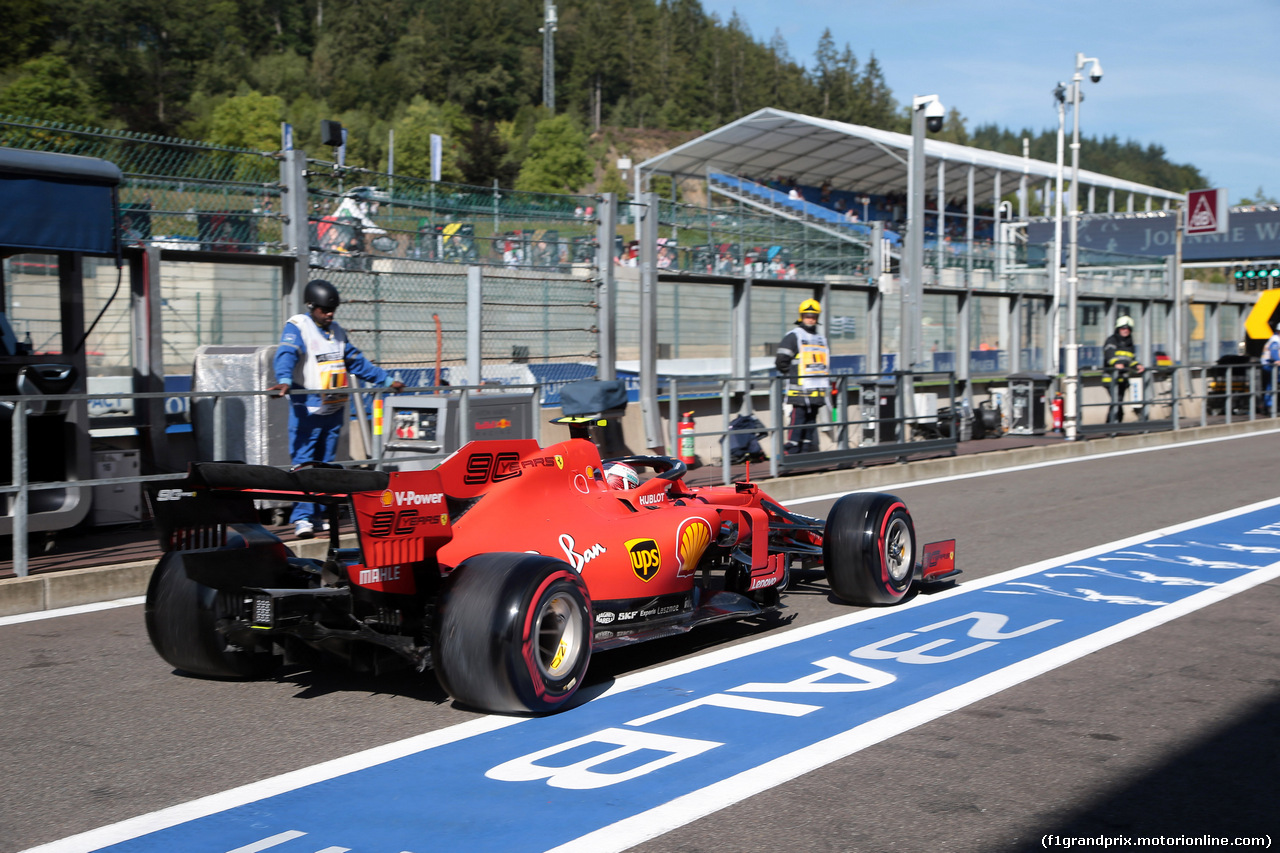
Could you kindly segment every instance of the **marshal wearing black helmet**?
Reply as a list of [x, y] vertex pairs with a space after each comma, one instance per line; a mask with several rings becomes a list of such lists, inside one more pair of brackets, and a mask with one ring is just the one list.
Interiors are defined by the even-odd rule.
[[306, 284], [304, 291], [304, 301], [309, 308], [319, 308], [329, 311], [335, 311], [341, 303], [340, 296], [336, 287], [329, 281], [322, 279], [313, 279]]
[[[308, 311], [289, 318], [285, 325], [273, 364], [277, 383], [270, 390], [278, 396], [293, 390], [305, 389], [311, 393], [291, 395], [289, 428], [290, 454], [295, 466], [333, 460], [346, 411], [349, 374], [372, 384], [401, 389], [404, 385], [381, 368], [370, 362], [347, 338], [345, 330], [333, 320], [341, 301], [337, 288], [328, 280], [314, 279], [306, 284], [303, 295]], [[298, 502], [290, 518], [298, 538], [311, 538], [318, 525], [322, 530], [328, 525], [319, 503]]]

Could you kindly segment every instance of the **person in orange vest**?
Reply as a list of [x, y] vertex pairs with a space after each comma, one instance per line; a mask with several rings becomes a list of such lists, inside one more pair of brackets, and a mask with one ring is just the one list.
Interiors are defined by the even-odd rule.
[[806, 299], [799, 306], [796, 328], [791, 330], [777, 346], [775, 366], [779, 374], [788, 377], [786, 400], [791, 407], [790, 430], [784, 449], [787, 454], [815, 452], [819, 450], [816, 421], [830, 391], [830, 351], [826, 337], [819, 331], [817, 326], [821, 311], [821, 304], [815, 299]]

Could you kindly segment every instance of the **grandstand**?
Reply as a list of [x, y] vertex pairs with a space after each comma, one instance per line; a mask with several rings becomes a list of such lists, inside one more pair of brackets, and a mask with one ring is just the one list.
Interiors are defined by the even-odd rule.
[[[765, 108], [638, 164], [641, 177], [661, 175], [706, 181], [711, 193], [727, 194], [773, 210], [779, 215], [842, 227], [841, 202], [863, 222], [886, 221], [889, 232], [898, 232], [906, 218], [907, 160], [913, 142], [910, 135]], [[966, 242], [991, 238], [996, 209], [1006, 197], [1014, 200], [1016, 219], [1026, 221], [1035, 209], [1050, 210], [1058, 164], [999, 153], [926, 138], [926, 232]], [[1087, 212], [1133, 212], [1171, 209], [1183, 196], [1175, 192], [1081, 169], [1081, 207]], [[793, 185], [801, 199], [789, 198]]]

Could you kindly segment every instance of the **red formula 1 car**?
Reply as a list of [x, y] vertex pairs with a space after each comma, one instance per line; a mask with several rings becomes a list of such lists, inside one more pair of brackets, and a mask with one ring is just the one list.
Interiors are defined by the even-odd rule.
[[[460, 703], [491, 712], [549, 712], [562, 708], [581, 684], [592, 652], [679, 633], [710, 622], [751, 617], [778, 608], [790, 571], [823, 567], [832, 590], [839, 598], [860, 605], [896, 604], [915, 581], [934, 584], [954, 576], [954, 540], [918, 548], [907, 506], [891, 495], [859, 493], [840, 498], [825, 521], [789, 512], [753, 483], [694, 489], [684, 484], [685, 464], [668, 457], [628, 457], [625, 462], [657, 473], [634, 489], [611, 489], [595, 444], [579, 438], [542, 448], [533, 440], [471, 442], [433, 470], [390, 473], [320, 466], [291, 471], [233, 463], [196, 463], [184, 481], [147, 484], [164, 550], [147, 592], [146, 619], [151, 642], [166, 661], [186, 673], [216, 677], [252, 677], [316, 648], [367, 670], [404, 660], [420, 670], [433, 667], [443, 687]], [[304, 498], [330, 507], [331, 545], [327, 560], [301, 559], [258, 521], [254, 500]], [[359, 548], [338, 548], [338, 510], [347, 504], [356, 521]]]

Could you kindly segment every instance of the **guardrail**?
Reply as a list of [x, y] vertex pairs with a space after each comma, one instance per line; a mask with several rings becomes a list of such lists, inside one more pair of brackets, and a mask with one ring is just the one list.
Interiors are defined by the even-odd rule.
[[[1121, 397], [1118, 381], [1103, 383], [1108, 393], [1103, 401], [1086, 403], [1083, 395], [1078, 396], [1077, 430], [1084, 436], [1092, 435], [1175, 430], [1189, 426], [1206, 426], [1210, 417], [1222, 416], [1227, 424], [1242, 419], [1276, 418], [1280, 413], [1280, 393], [1274, 393], [1280, 374], [1280, 367], [1245, 364], [1186, 365], [1151, 368], [1127, 378], [1133, 384], [1128, 395]], [[1101, 417], [1088, 417], [1090, 411], [1101, 413]], [[1127, 411], [1132, 416], [1124, 420]]]
[[[813, 429], [831, 433], [824, 449], [805, 453], [784, 453], [785, 435], [791, 428], [785, 416], [785, 376], [709, 377], [683, 382], [677, 378], [667, 379], [670, 445], [678, 449], [682, 438], [720, 438], [722, 482], [727, 485], [732, 481], [730, 438], [735, 435], [763, 435], [771, 450], [767, 454], [771, 478], [789, 470], [839, 465], [875, 458], [905, 459], [909, 455], [928, 452], [955, 452], [966, 416], [954, 373], [933, 371], [916, 373], [898, 371], [878, 374], [833, 373], [831, 377], [832, 393], [823, 411], [831, 413]], [[719, 396], [721, 428], [681, 433], [676, 415], [690, 400]], [[731, 425], [738, 415], [753, 413], [754, 407], [735, 403], [735, 397], [745, 394], [749, 397], [768, 395], [772, 424], [735, 428]], [[927, 396], [916, 404], [919, 393]]]
[[[21, 577], [28, 575], [30, 498], [33, 492], [57, 489], [91, 489], [95, 487], [177, 480], [186, 476], [186, 472], [52, 481], [32, 481], [28, 474], [29, 430], [28, 418], [36, 413], [35, 408], [53, 403], [71, 403], [121, 399], [120, 393], [96, 394], [39, 395], [39, 397], [0, 394], [0, 408], [7, 409], [11, 422], [12, 483], [0, 486], [0, 495], [13, 495], [10, 514], [13, 520], [12, 568], [15, 575]], [[377, 421], [365, 407], [364, 396], [370, 397], [370, 410], [378, 413], [382, 399], [390, 395], [447, 395], [459, 398], [459, 447], [471, 439], [469, 408], [473, 397], [516, 390], [533, 390], [531, 397], [535, 420], [541, 415], [539, 384], [505, 384], [477, 386], [430, 386], [408, 387], [396, 393], [384, 387], [357, 388], [352, 390], [354, 427], [360, 431], [366, 457], [338, 463], [347, 466], [383, 467], [386, 438]], [[226, 459], [228, 442], [227, 420], [217, 410], [225, 399], [241, 400], [274, 396], [266, 390], [198, 391], [169, 391], [123, 394], [134, 401], [179, 398], [188, 398], [193, 405], [198, 401], [212, 401], [212, 459]], [[118, 426], [140, 426], [135, 418], [120, 418]], [[307, 396], [308, 390], [288, 391], [288, 396]]]
[[[696, 429], [692, 438], [718, 438], [721, 449], [721, 479], [727, 486], [734, 476], [728, 448], [732, 435], [759, 434], [772, 478], [798, 468], [832, 467], [877, 458], [905, 458], [916, 453], [955, 453], [959, 441], [967, 438], [971, 415], [954, 374], [893, 372], [880, 374], [833, 374], [833, 393], [826, 411], [834, 416], [814, 426], [831, 433], [820, 452], [785, 455], [784, 376], [709, 377], [692, 380], [669, 379], [666, 386], [671, 448], [680, 448], [679, 412], [692, 401], [719, 398], [720, 430]], [[1078, 416], [1082, 435], [1115, 434], [1206, 426], [1210, 418], [1224, 417], [1225, 422], [1280, 418], [1280, 368], [1245, 365], [1190, 365], [1150, 370], [1139, 397], [1129, 400], [1108, 399], [1086, 403], [1081, 395]], [[0, 408], [10, 410], [13, 483], [0, 486], [0, 495], [13, 495], [13, 572], [20, 577], [28, 574], [30, 498], [33, 492], [52, 489], [77, 489], [181, 479], [186, 473], [33, 482], [28, 476], [29, 418], [42, 403], [117, 400], [124, 396], [136, 401], [182, 398], [214, 401], [271, 396], [268, 391], [165, 391], [123, 395], [119, 393], [24, 396], [0, 395]], [[359, 429], [367, 455], [340, 463], [349, 466], [385, 467], [388, 436], [373, 417], [389, 388], [354, 388], [353, 428]], [[487, 394], [533, 389], [530, 402], [535, 423], [541, 416], [540, 383], [472, 386], [422, 386], [406, 388], [397, 395], [457, 395], [460, 421], [459, 447], [471, 438], [469, 411], [473, 398]], [[771, 424], [733, 428], [734, 417], [753, 409], [742, 404], [742, 396], [767, 398]], [[1136, 410], [1134, 419], [1112, 424], [1097, 416], [1087, 425], [1086, 415], [1118, 404]], [[213, 416], [212, 456], [223, 459], [228, 445], [225, 418]], [[917, 393], [937, 394], [937, 407], [907, 407], [906, 389], [911, 389], [913, 405]], [[135, 418], [121, 417], [118, 426], [140, 426]]]

